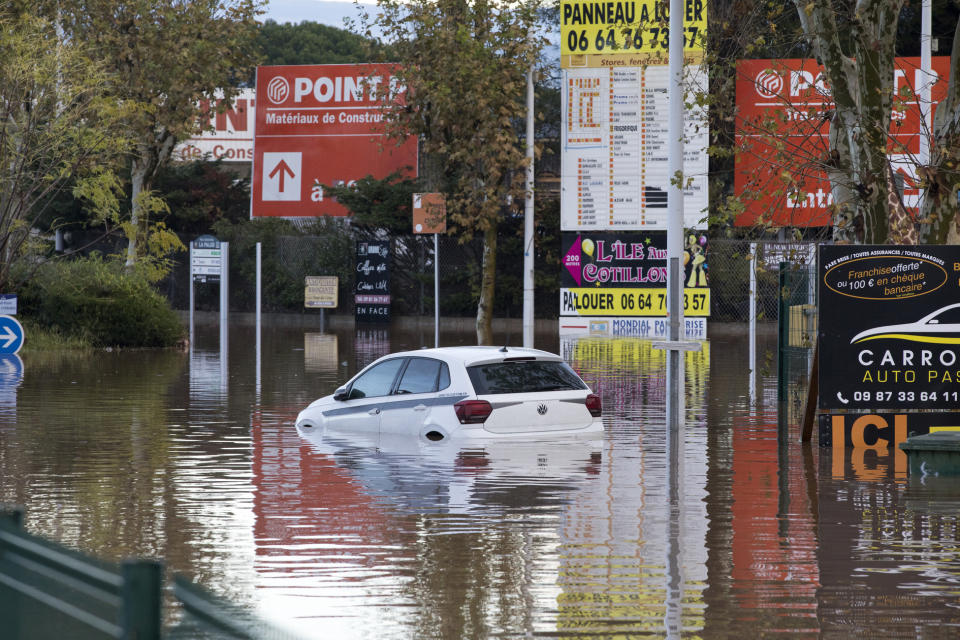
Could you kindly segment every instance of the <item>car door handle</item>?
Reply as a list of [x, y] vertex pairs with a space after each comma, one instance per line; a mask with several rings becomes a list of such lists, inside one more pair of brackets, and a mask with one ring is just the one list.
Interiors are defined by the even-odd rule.
[[416, 411], [425, 411], [427, 407], [426, 406], [425, 404], [419, 404], [412, 408]]
[[375, 408], [368, 411], [369, 416], [370, 415], [376, 415], [380, 413], [380, 408]]

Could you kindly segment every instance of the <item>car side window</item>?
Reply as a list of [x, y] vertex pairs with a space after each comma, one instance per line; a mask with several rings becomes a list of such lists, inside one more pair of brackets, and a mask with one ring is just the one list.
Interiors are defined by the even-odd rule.
[[441, 369], [445, 369], [446, 365], [438, 360], [426, 358], [411, 358], [407, 367], [402, 376], [396, 392], [400, 394], [413, 393], [427, 393], [436, 391], [438, 387], [438, 381], [440, 377]]
[[929, 322], [929, 324], [938, 324], [942, 325], [947, 324], [960, 324], [960, 308], [954, 308], [942, 312]]
[[369, 398], [389, 395], [391, 391], [398, 372], [405, 361], [402, 357], [385, 361], [373, 367], [364, 373], [354, 381], [351, 387], [348, 399]]

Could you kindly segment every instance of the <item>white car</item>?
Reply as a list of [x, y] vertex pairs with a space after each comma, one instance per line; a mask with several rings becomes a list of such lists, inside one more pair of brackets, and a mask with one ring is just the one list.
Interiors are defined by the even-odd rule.
[[539, 350], [508, 347], [447, 347], [395, 353], [374, 361], [333, 394], [316, 400], [298, 415], [295, 426], [300, 430], [332, 428], [340, 432], [354, 432], [410, 435], [436, 442], [449, 438], [519, 437], [530, 438], [559, 435], [595, 436], [603, 430], [601, 400], [558, 355]]

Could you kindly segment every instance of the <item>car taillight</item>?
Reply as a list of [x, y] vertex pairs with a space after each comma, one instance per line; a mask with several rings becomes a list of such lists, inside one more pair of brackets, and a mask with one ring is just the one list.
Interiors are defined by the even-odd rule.
[[600, 397], [595, 394], [589, 394], [586, 398], [585, 403], [588, 410], [593, 417], [600, 417], [602, 414], [602, 402]]
[[492, 406], [488, 401], [482, 400], [465, 400], [459, 402], [454, 405], [455, 412], [459, 420], [462, 424], [475, 424], [484, 423], [492, 411]]

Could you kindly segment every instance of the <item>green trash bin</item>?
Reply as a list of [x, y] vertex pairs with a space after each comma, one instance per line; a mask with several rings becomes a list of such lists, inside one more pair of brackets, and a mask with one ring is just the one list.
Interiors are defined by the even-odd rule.
[[960, 431], [939, 431], [931, 433], [909, 437], [899, 445], [908, 457], [910, 475], [960, 476]]

